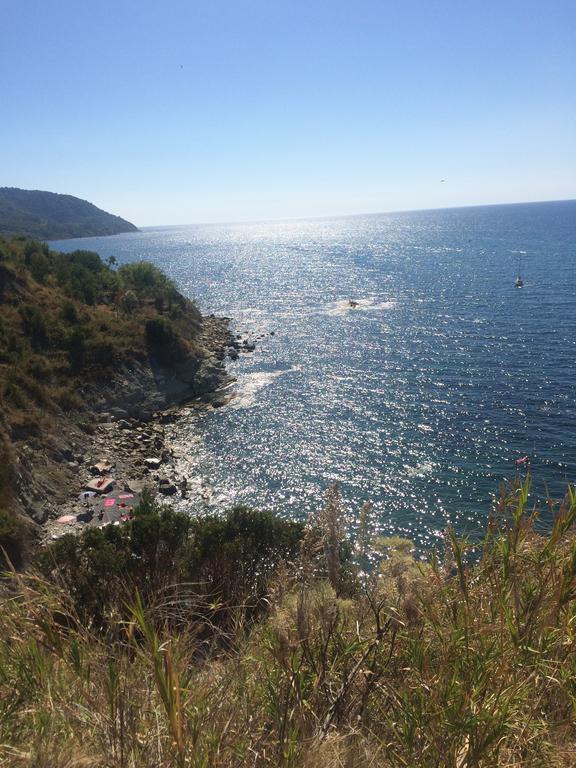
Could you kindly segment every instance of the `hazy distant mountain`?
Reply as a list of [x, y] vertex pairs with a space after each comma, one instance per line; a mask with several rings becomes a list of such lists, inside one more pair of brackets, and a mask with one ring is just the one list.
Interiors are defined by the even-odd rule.
[[135, 225], [119, 217], [106, 212], [86, 201], [70, 195], [52, 193], [52, 192], [4, 187], [0, 187], [0, 234], [21, 234], [42, 240], [51, 240], [82, 237], [109, 235], [127, 232], [139, 231]]

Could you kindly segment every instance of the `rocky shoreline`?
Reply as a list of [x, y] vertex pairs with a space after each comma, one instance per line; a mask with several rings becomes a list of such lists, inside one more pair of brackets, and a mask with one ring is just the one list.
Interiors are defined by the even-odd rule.
[[[136, 364], [117, 370], [105, 385], [89, 382], [82, 388], [82, 395], [91, 407], [82, 418], [68, 420], [57, 425], [40, 441], [29, 440], [23, 443], [19, 455], [19, 496], [27, 513], [36, 524], [39, 540], [46, 541], [91, 525], [120, 524], [146, 487], [153, 495], [186, 497], [189, 478], [180, 476], [175, 465], [175, 456], [169, 440], [168, 428], [189, 412], [222, 407], [231, 399], [233, 379], [226, 369], [226, 359], [236, 360], [240, 355], [255, 350], [255, 341], [247, 334], [237, 334], [230, 331], [229, 320], [211, 315], [203, 319], [202, 345], [206, 352], [200, 360], [188, 362], [186, 370], [167, 370], [150, 361], [150, 365]], [[111, 482], [108, 493], [89, 493], [88, 484], [97, 483], [101, 475], [97, 465], [107, 466], [101, 478]], [[115, 507], [110, 499], [117, 499]]]
[[[121, 494], [131, 494], [136, 501], [146, 487], [154, 495], [158, 493], [173, 494], [182, 492], [184, 478], [175, 476], [172, 451], [166, 439], [165, 425], [180, 418], [185, 408], [211, 407], [207, 405], [194, 404], [156, 412], [150, 420], [143, 421], [133, 418], [123, 418], [108, 420], [97, 424], [83, 453], [77, 456], [81, 461], [74, 469], [75, 477], [70, 486], [68, 499], [58, 506], [58, 517], [52, 517], [45, 522], [42, 528], [42, 540], [53, 539], [73, 530], [83, 529], [87, 524], [98, 526], [114, 522], [103, 506], [107, 498], [114, 498]], [[109, 493], [88, 496], [86, 489], [89, 483], [100, 476], [97, 464], [110, 466], [103, 477], [112, 481]], [[59, 522], [63, 517], [71, 519], [63, 523]]]

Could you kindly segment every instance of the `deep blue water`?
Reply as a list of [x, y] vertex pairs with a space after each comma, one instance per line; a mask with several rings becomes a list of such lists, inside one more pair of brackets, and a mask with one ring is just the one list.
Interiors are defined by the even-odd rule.
[[[253, 355], [245, 355], [231, 367], [238, 379], [236, 400], [228, 407], [178, 425], [181, 454], [179, 470], [200, 477], [191, 487], [217, 506], [240, 500], [298, 517], [319, 503], [328, 484], [341, 480], [344, 500], [352, 514], [366, 498], [374, 501], [376, 528], [407, 535], [426, 545], [449, 520], [461, 530], [475, 533], [484, 525], [492, 496], [502, 479], [515, 476], [515, 458], [531, 456], [536, 493], [558, 495], [576, 478], [576, 201], [283, 222], [156, 228], [133, 234], [59, 242], [52, 246], [69, 251], [81, 246], [122, 262], [148, 258], [166, 271], [204, 311], [230, 315], [237, 329], [265, 335]], [[516, 290], [514, 282], [519, 266], [526, 283]], [[192, 507], [199, 510], [205, 504], [193, 491]], [[346, 307], [350, 297], [360, 302], [355, 310]]]

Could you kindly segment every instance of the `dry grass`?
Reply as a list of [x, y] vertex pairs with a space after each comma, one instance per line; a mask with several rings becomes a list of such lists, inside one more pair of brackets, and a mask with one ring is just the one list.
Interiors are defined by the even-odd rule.
[[432, 559], [423, 571], [407, 558], [406, 549], [382, 562], [380, 572], [347, 598], [337, 597], [329, 582], [302, 570], [283, 567], [269, 590], [270, 614], [249, 630], [239, 617], [211, 657], [199, 650], [197, 625], [168, 630], [165, 599], [147, 605], [134, 593], [127, 619], [119, 620], [105, 633], [82, 625], [65, 590], [33, 576], [14, 576], [0, 615], [0, 757], [4, 767], [135, 768], [266, 766], [336, 767], [403, 766], [462, 768], [497, 766], [574, 766], [576, 749], [576, 547], [572, 533], [576, 515], [576, 495], [570, 494], [559, 509], [552, 533], [544, 538], [533, 534], [534, 513], [527, 511], [528, 484], [502, 495], [478, 561], [468, 566], [468, 545], [450, 534], [447, 559]]

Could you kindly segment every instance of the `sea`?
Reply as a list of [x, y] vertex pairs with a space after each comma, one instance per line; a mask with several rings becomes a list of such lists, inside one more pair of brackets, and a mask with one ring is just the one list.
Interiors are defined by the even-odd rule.
[[[123, 263], [147, 259], [165, 271], [204, 312], [230, 317], [233, 329], [254, 339], [257, 348], [228, 365], [236, 379], [230, 403], [220, 409], [188, 412], [173, 428], [178, 474], [188, 477], [189, 497], [175, 503], [194, 514], [225, 510], [239, 503], [273, 510], [287, 518], [303, 519], [322, 504], [328, 487], [338, 481], [353, 537], [362, 503], [372, 501], [371, 527], [374, 533], [409, 537], [421, 548], [436, 544], [448, 524], [474, 539], [484, 528], [500, 486], [524, 471], [529, 458], [533, 480], [532, 502], [543, 505], [539, 525], [549, 526], [553, 510], [546, 500], [561, 497], [576, 476], [576, 200], [316, 219], [146, 228], [137, 233], [53, 242], [51, 247], [64, 251], [88, 249]], [[519, 273], [524, 287], [514, 287]]]

